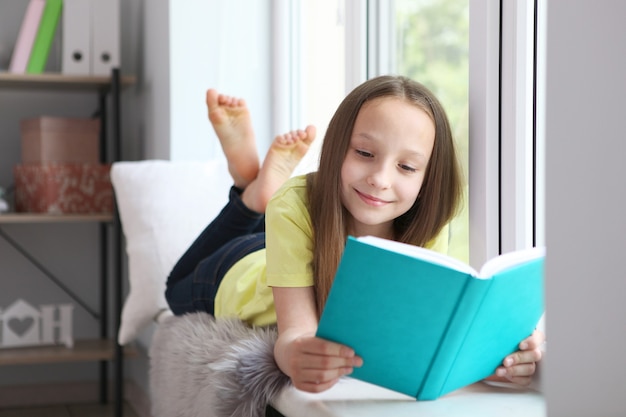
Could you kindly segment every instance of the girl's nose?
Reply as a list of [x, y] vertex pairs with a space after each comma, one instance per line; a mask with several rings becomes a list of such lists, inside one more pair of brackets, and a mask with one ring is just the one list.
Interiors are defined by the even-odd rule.
[[385, 189], [390, 188], [391, 184], [391, 173], [389, 168], [382, 164], [373, 169], [370, 173], [367, 178], [367, 183], [371, 186], [380, 189]]

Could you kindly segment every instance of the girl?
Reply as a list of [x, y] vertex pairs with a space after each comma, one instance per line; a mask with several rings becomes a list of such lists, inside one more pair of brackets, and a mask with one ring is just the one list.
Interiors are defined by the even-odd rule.
[[[311, 126], [275, 138], [260, 169], [248, 111], [244, 101], [219, 94], [213, 89], [206, 92], [209, 116], [224, 151], [234, 183], [228, 203], [218, 217], [206, 228], [174, 267], [168, 279], [166, 296], [173, 312], [179, 314], [200, 310], [219, 317], [236, 316], [252, 325], [277, 324], [279, 332], [274, 351], [277, 364], [298, 389], [311, 392], [325, 391], [363, 362], [352, 349], [314, 336], [347, 236], [372, 235], [405, 242], [443, 252], [447, 252], [447, 225], [456, 213], [461, 197], [461, 181], [451, 132], [445, 112], [433, 94], [420, 84], [404, 77], [382, 76], [365, 82], [350, 93], [340, 105], [330, 123], [323, 144], [317, 173], [290, 178], [292, 172], [315, 138], [315, 129]], [[520, 350], [507, 357], [493, 378], [528, 385], [541, 355], [539, 348], [544, 336], [537, 331], [520, 343]]]

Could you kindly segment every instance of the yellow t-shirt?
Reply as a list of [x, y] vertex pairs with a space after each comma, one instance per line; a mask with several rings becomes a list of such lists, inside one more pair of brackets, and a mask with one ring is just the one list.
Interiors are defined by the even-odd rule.
[[225, 275], [216, 294], [215, 317], [237, 317], [251, 325], [268, 325], [276, 322], [276, 317], [271, 286], [313, 286], [313, 279], [311, 267], [312, 251], [312, 228], [306, 200], [306, 176], [299, 176], [290, 179], [276, 192], [266, 208], [266, 249], [249, 254], [233, 265]]
[[[216, 294], [215, 317], [237, 317], [251, 325], [267, 325], [277, 322], [271, 287], [305, 287], [314, 285], [312, 269], [313, 249], [312, 228], [307, 201], [305, 176], [298, 176], [290, 179], [273, 196], [266, 209], [266, 249], [257, 251], [246, 256], [236, 263], [225, 275]], [[445, 226], [437, 237], [427, 244], [427, 248], [443, 253], [448, 253], [448, 226]]]

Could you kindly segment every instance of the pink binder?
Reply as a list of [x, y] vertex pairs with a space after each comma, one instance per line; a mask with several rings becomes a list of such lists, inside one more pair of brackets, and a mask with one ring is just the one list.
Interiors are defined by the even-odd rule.
[[30, 0], [21, 26], [11, 60], [9, 68], [9, 72], [14, 73], [25, 73], [29, 60], [31, 52], [37, 33], [39, 25], [45, 6], [45, 0]]

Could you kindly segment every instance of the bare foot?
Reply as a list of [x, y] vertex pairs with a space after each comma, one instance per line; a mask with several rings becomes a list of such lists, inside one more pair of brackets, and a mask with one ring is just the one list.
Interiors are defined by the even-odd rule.
[[272, 196], [284, 183], [291, 175], [298, 164], [306, 153], [315, 138], [316, 130], [314, 126], [310, 125], [304, 130], [293, 131], [276, 137], [270, 147], [257, 177], [244, 191], [241, 197], [244, 204], [252, 210], [260, 213], [264, 213], [268, 202]]
[[208, 110], [208, 116], [217, 135], [228, 163], [229, 172], [233, 178], [235, 186], [245, 189], [251, 181], [257, 176], [260, 164], [253, 130], [249, 112], [245, 100], [220, 94], [214, 88], [206, 91], [206, 102]]

